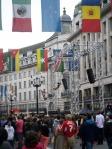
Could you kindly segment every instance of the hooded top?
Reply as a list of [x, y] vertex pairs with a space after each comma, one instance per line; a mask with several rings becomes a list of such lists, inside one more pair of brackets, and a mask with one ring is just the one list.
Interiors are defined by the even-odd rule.
[[79, 135], [83, 140], [87, 141], [91, 141], [91, 142], [95, 141], [97, 129], [95, 122], [91, 119], [86, 119], [81, 126], [79, 130]]

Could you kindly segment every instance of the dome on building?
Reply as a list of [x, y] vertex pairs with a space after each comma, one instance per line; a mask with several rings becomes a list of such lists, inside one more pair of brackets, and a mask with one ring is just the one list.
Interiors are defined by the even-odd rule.
[[62, 20], [60, 21], [67, 22], [71, 22], [71, 17], [70, 16], [66, 14], [66, 11], [64, 7], [63, 14], [60, 19]]

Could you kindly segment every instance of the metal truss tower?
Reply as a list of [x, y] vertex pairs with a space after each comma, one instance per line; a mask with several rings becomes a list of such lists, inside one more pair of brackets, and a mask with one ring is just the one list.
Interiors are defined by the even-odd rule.
[[[96, 63], [97, 63], [96, 65], [98, 74], [96, 74], [96, 78], [95, 78], [98, 83], [99, 98], [100, 108], [104, 109], [104, 102], [102, 96], [102, 83], [101, 79], [103, 74], [102, 73], [102, 62], [103, 46], [103, 42], [89, 42], [85, 43], [85, 42], [81, 44], [77, 43], [74, 43], [74, 45], [69, 45], [69, 47], [64, 51], [69, 52], [70, 49], [73, 49], [74, 53], [73, 54], [73, 60], [79, 59], [83, 56], [87, 56], [88, 58], [88, 65], [90, 68], [92, 64], [90, 56], [93, 54], [91, 53], [95, 53], [97, 61]], [[72, 78], [73, 76], [72, 83], [73, 81], [72, 85], [74, 92], [74, 93], [71, 97], [71, 113], [78, 113], [80, 109], [79, 104], [79, 92], [81, 84], [80, 80], [78, 79], [80, 78], [74, 78], [74, 73], [73, 71]]]

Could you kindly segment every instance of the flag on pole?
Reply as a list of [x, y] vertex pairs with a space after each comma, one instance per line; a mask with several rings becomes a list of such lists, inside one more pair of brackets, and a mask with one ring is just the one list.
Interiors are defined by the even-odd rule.
[[0, 49], [0, 72], [2, 72], [4, 68], [4, 58], [3, 49]]
[[100, 0], [91, 0], [93, 1], [87, 0], [82, 0], [82, 32], [99, 32], [101, 31], [100, 20], [100, 15], [101, 11], [100, 6]]
[[11, 71], [12, 70], [11, 67], [11, 56], [9, 52], [5, 53], [4, 54], [4, 71]]
[[20, 59], [19, 50], [18, 50], [15, 57], [15, 68], [16, 72], [19, 72], [20, 70]]
[[48, 71], [48, 49], [39, 48], [39, 50], [38, 48], [36, 54], [37, 52], [37, 71], [40, 71], [38, 72], [43, 71]]
[[82, 0], [81, 6], [82, 5], [83, 5], [96, 6], [97, 5], [98, 7], [101, 3], [101, 0]]
[[12, 0], [13, 4], [13, 24], [12, 31], [17, 32], [15, 31], [20, 32], [30, 32], [32, 31], [31, 18], [31, 0]]
[[64, 72], [64, 63], [63, 59], [62, 59], [60, 64], [57, 70], [55, 71], [60, 72]]
[[61, 32], [61, 28], [60, 17], [60, 0], [41, 0], [41, 9], [42, 13], [41, 11], [42, 17], [42, 31], [45, 32]]
[[15, 71], [16, 69], [16, 57], [18, 50], [19, 49], [10, 49], [9, 52], [10, 52], [11, 60], [11, 71]]
[[2, 30], [2, 22], [1, 9], [1, 0], [0, 1], [0, 30]]
[[69, 65], [68, 64], [69, 68], [68, 70], [71, 71], [78, 71], [80, 68], [80, 63], [79, 59], [75, 59], [77, 60], [72, 60], [68, 61]]
[[63, 58], [63, 54], [61, 50], [60, 52], [56, 58], [55, 61], [53, 68], [54, 73], [55, 71], [59, 71], [62, 67], [62, 73], [64, 71], [64, 67]]

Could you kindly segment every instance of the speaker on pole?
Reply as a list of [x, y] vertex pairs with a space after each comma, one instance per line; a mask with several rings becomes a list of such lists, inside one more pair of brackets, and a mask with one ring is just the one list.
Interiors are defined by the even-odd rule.
[[95, 79], [92, 68], [91, 68], [87, 69], [87, 71], [88, 79], [91, 84], [95, 82]]
[[67, 82], [65, 78], [63, 78], [62, 81], [63, 85], [66, 91], [68, 89]]

